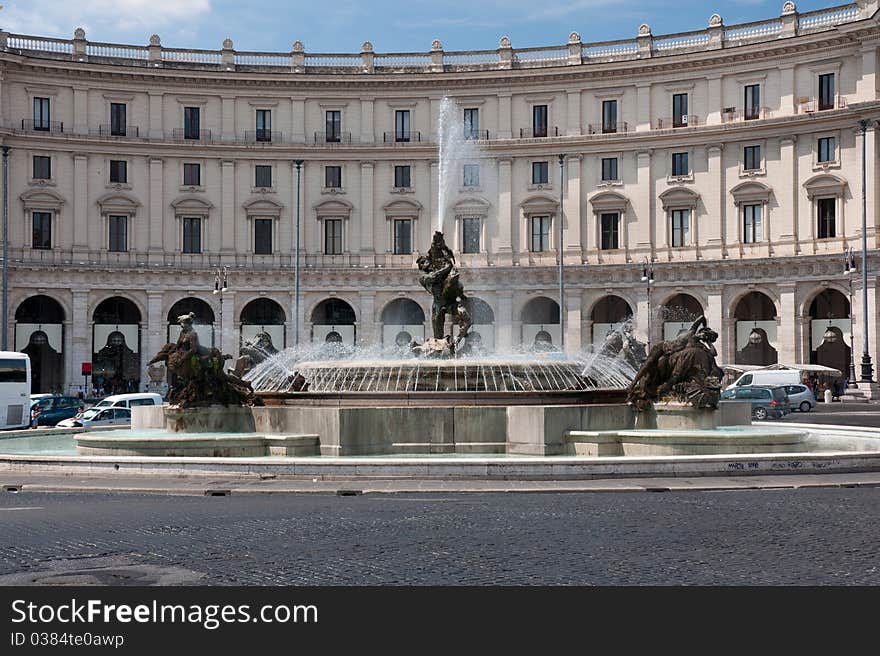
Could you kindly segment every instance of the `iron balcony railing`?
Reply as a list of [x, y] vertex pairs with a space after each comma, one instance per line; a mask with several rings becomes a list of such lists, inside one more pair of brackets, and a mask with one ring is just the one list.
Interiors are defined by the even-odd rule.
[[332, 132], [314, 132], [314, 144], [323, 143], [352, 143], [352, 137], [351, 132], [334, 131]]
[[53, 121], [36, 121], [32, 119], [22, 119], [22, 130], [51, 133], [64, 133], [64, 126], [63, 122]]
[[392, 131], [383, 133], [383, 141], [387, 143], [402, 143], [421, 142], [421, 135], [420, 131]]
[[281, 132], [264, 129], [257, 129], [255, 130], [245, 132], [245, 141], [249, 143], [282, 143], [283, 139], [283, 136]]
[[765, 119], [769, 117], [770, 111], [769, 107], [752, 108], [747, 111], [739, 110], [736, 108], [725, 108], [721, 115], [722, 121], [724, 123], [753, 120]]
[[465, 129], [464, 136], [465, 140], [489, 140], [489, 130]]
[[590, 124], [588, 127], [588, 134], [592, 135], [595, 134], [607, 134], [624, 133], [629, 131], [628, 123], [624, 121], [617, 121], [617, 122], [606, 124]]
[[199, 131], [188, 130], [184, 128], [176, 128], [172, 130], [172, 136], [175, 141], [202, 141], [209, 142], [212, 140], [211, 135], [211, 130], [197, 130]]
[[557, 126], [538, 126], [540, 127], [524, 128], [520, 128], [520, 138], [537, 138], [554, 137], [559, 136], [559, 131]]
[[681, 115], [677, 117], [657, 118], [656, 129], [663, 129], [687, 127], [693, 127], [699, 125], [699, 116], [692, 114]]
[[127, 126], [119, 126], [107, 124], [103, 124], [99, 126], [97, 133], [100, 136], [131, 137], [139, 137], [139, 126], [125, 125]]

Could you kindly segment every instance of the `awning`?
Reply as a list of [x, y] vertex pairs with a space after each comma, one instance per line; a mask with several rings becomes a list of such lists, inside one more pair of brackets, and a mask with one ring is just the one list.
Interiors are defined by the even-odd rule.
[[825, 374], [833, 376], [844, 376], [841, 371], [830, 367], [814, 364], [787, 364], [779, 363], [766, 366], [731, 364], [721, 364], [720, 367], [726, 371], [742, 373], [759, 370], [769, 371], [776, 370], [794, 370], [812, 373], [816, 373]]

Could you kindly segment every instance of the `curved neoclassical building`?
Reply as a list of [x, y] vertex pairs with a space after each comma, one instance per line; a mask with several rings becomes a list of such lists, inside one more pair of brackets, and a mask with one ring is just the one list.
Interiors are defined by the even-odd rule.
[[[447, 237], [460, 257], [478, 331], [486, 348], [507, 349], [547, 338], [561, 342], [557, 258], [564, 259], [564, 345], [573, 351], [603, 340], [609, 327], [634, 314], [637, 333], [656, 342], [701, 312], [720, 330], [720, 359], [745, 364], [821, 362], [848, 368], [853, 337], [858, 361], [867, 319], [872, 355], [878, 352], [878, 148], [878, 1], [867, 0], [805, 14], [787, 1], [780, 16], [748, 25], [727, 26], [716, 14], [702, 31], [657, 37], [643, 24], [633, 40], [584, 44], [575, 32], [562, 47], [515, 49], [506, 38], [492, 51], [444, 52], [438, 41], [424, 54], [379, 54], [367, 42], [359, 54], [312, 54], [298, 40], [287, 53], [240, 52], [227, 40], [219, 51], [164, 48], [156, 35], [147, 47], [89, 42], [81, 29], [69, 40], [0, 33], [0, 142], [8, 149], [9, 347], [33, 354], [38, 388], [78, 389], [82, 362], [123, 388], [147, 385], [146, 362], [174, 332], [173, 318], [192, 309], [203, 319], [203, 339], [235, 353], [240, 336], [267, 329], [278, 344], [294, 344], [296, 218], [300, 218], [300, 341], [393, 342], [402, 334], [424, 335], [431, 301], [416, 282], [414, 253], [425, 250], [441, 212]], [[480, 154], [456, 171], [446, 208], [438, 207], [437, 119], [444, 95], [456, 102], [466, 137], [476, 141]], [[855, 247], [855, 267], [861, 272], [862, 194], [867, 202], [868, 308], [861, 304], [861, 276], [846, 272], [845, 252]], [[217, 267], [229, 267], [226, 292], [214, 295]]]

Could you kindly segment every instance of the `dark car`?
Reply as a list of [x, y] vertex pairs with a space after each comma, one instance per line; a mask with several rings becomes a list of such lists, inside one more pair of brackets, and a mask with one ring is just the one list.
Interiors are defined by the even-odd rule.
[[784, 386], [742, 386], [726, 390], [721, 395], [722, 400], [750, 401], [753, 419], [764, 420], [769, 418], [780, 419], [789, 414], [791, 410], [786, 391]]
[[45, 426], [55, 426], [58, 422], [75, 416], [78, 414], [81, 402], [77, 397], [58, 395], [49, 395], [43, 394], [34, 396], [31, 400], [31, 408], [37, 406], [41, 412], [38, 421], [38, 425]]

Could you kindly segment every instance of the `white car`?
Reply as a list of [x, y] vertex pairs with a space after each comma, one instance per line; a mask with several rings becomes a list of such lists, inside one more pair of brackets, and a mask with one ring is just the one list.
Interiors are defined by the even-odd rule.
[[804, 385], [800, 384], [794, 385], [784, 385], [785, 389], [788, 396], [790, 405], [793, 410], [797, 409], [801, 412], [809, 412], [816, 405], [816, 401], [812, 391]]
[[101, 426], [129, 426], [131, 422], [131, 410], [128, 408], [116, 407], [93, 407], [84, 411], [81, 415], [59, 422], [57, 426], [63, 428], [69, 428], [80, 427], [89, 428]]

